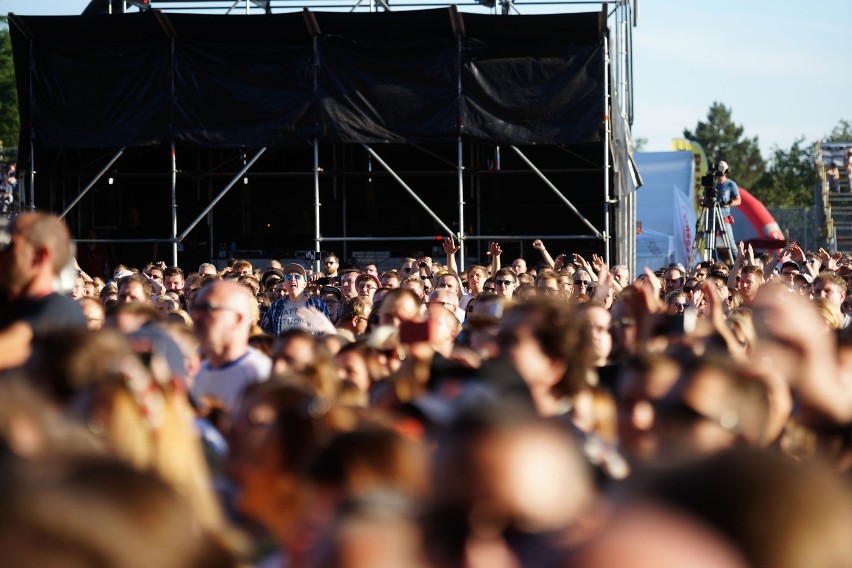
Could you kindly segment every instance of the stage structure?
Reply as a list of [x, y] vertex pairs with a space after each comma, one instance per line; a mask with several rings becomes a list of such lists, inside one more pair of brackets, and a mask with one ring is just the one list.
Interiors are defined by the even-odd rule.
[[[167, 245], [174, 265], [180, 252], [208, 259], [239, 240], [239, 248], [277, 257], [304, 248], [318, 253], [332, 249], [348, 257], [369, 249], [409, 247], [420, 240], [432, 247], [438, 235], [452, 235], [482, 254], [485, 240], [522, 243], [540, 237], [567, 250], [598, 252], [612, 262], [629, 263], [634, 254], [632, 194], [638, 184], [630, 156], [629, 128], [612, 73], [606, 4], [601, 12], [498, 18], [446, 9], [369, 13], [303, 12], [245, 17], [166, 13], [156, 10], [125, 14], [64, 17], [9, 16], [22, 123], [18, 160], [26, 205], [62, 212], [78, 237], [89, 227], [108, 233], [106, 238], [77, 238], [79, 243], [106, 241], [115, 244], [157, 243]], [[542, 235], [542, 227], [561, 228]]]

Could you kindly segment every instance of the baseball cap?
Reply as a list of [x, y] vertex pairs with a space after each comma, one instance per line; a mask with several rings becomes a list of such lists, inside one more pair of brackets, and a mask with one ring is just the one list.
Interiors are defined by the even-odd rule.
[[362, 273], [358, 278], [358, 280], [370, 280], [375, 283], [378, 288], [381, 288], [381, 282], [375, 275], [364, 273]]
[[300, 274], [304, 279], [307, 276], [304, 267], [299, 264], [295, 263], [288, 263], [281, 269], [281, 273], [284, 275], [295, 272]]
[[720, 174], [723, 174], [729, 171], [729, 166], [727, 162], [720, 160], [721, 161], [717, 162], [716, 168], [716, 172]]
[[274, 277], [280, 280], [284, 280], [284, 274], [281, 270], [277, 269], [270, 269], [263, 274], [261, 280], [267, 286], [267, 280]]
[[322, 296], [329, 294], [334, 295], [339, 302], [342, 297], [342, 293], [340, 288], [333, 286], [327, 285], [321, 287], [320, 294]]

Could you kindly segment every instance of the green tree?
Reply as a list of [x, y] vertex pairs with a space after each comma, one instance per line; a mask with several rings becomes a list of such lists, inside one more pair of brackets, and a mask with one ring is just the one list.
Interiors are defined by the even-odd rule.
[[827, 142], [852, 142], [852, 124], [849, 120], [842, 119], [823, 140]]
[[806, 142], [803, 136], [794, 141], [791, 147], [787, 150], [775, 147], [767, 168], [764, 174], [760, 179], [750, 190], [752, 194], [768, 206], [779, 207], [808, 207], [814, 205], [814, 188], [818, 181], [818, 175], [816, 163], [816, 147], [814, 143]]
[[0, 139], [5, 147], [17, 146], [20, 123], [16, 85], [10, 35], [6, 18], [2, 17], [0, 21]]
[[714, 102], [709, 109], [706, 122], [699, 121], [694, 132], [684, 129], [684, 136], [701, 144], [710, 163], [723, 160], [729, 164], [732, 179], [742, 187], [750, 188], [763, 176], [766, 163], [760, 153], [757, 137], [751, 138], [744, 137], [744, 127], [733, 123], [731, 109], [718, 102]]

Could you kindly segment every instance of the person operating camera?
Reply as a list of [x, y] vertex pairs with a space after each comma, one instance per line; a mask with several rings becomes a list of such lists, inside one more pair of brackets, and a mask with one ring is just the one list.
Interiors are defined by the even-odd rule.
[[728, 178], [729, 170], [728, 164], [724, 161], [719, 161], [716, 165], [714, 173], [717, 203], [719, 204], [724, 223], [724, 229], [727, 235], [728, 242], [732, 244], [735, 242], [732, 228], [733, 222], [730, 207], [740, 205], [742, 201], [737, 183]]

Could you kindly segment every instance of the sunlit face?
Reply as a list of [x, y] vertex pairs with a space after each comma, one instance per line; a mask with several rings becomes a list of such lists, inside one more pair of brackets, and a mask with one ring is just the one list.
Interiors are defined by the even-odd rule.
[[400, 287], [400, 280], [398, 276], [392, 273], [387, 273], [389, 274], [385, 274], [381, 281], [382, 281], [382, 286], [386, 288], [391, 288], [391, 289]]
[[356, 297], [358, 295], [355, 284], [359, 274], [355, 272], [350, 272], [343, 275], [340, 280], [341, 291], [344, 298], [349, 299]]
[[498, 275], [493, 279], [496, 293], [500, 294], [509, 299], [512, 299], [516, 286], [516, 281], [511, 277], [507, 275]]
[[136, 302], [146, 303], [150, 301], [150, 297], [148, 297], [141, 283], [134, 281], [125, 281], [120, 285], [118, 295], [118, 303], [121, 304]]
[[666, 289], [669, 291], [681, 289], [683, 285], [684, 281], [684, 277], [680, 270], [676, 269], [671, 269], [665, 272]]
[[247, 327], [248, 315], [246, 307], [230, 286], [225, 286], [220, 283], [210, 285], [198, 290], [189, 307], [189, 312], [194, 324], [194, 330], [202, 345], [202, 350], [206, 349], [212, 352], [219, 352], [234, 339], [238, 329]]
[[339, 261], [335, 256], [330, 256], [325, 258], [324, 262], [325, 270], [326, 275], [335, 275], [339, 267]]
[[469, 291], [479, 293], [482, 291], [484, 282], [487, 278], [486, 274], [482, 270], [478, 268], [477, 269], [471, 270], [468, 274], [468, 287]]
[[823, 281], [818, 281], [814, 284], [813, 293], [814, 297], [827, 299], [839, 309], [841, 306], [846, 296], [846, 291], [839, 288], [835, 283]]
[[629, 271], [625, 267], [621, 267], [613, 270], [613, 278], [623, 287], [629, 286]]
[[676, 315], [684, 313], [685, 310], [688, 305], [688, 301], [685, 295], [681, 294], [673, 297], [668, 300], [667, 307], [667, 313], [670, 315]]
[[184, 279], [182, 275], [178, 274], [171, 275], [164, 276], [163, 284], [166, 290], [176, 290], [180, 291], [183, 290], [184, 284]]
[[284, 275], [284, 286], [287, 291], [288, 296], [292, 299], [294, 299], [300, 295], [305, 289], [307, 284], [305, 276], [298, 272], [294, 271]]
[[454, 276], [450, 275], [442, 275], [437, 281], [435, 288], [438, 289], [445, 289], [449, 290], [458, 295], [459, 291], [459, 287], [458, 280]]
[[368, 278], [362, 278], [356, 286], [358, 295], [372, 300], [375, 293], [378, 288], [376, 284], [372, 279]]
[[738, 283], [738, 289], [745, 301], [749, 302], [755, 299], [758, 289], [762, 282], [762, 278], [756, 274], [752, 273], [741, 275], [740, 281]]

